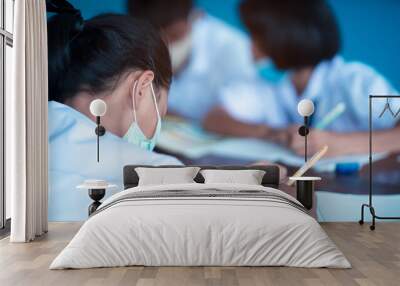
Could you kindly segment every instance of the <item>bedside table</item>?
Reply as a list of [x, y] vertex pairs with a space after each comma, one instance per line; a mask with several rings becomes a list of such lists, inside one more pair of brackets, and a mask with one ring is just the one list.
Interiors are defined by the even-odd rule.
[[95, 212], [97, 209], [101, 204], [100, 200], [104, 197], [107, 189], [117, 187], [117, 186], [112, 184], [108, 184], [107, 181], [103, 180], [85, 180], [83, 184], [77, 186], [78, 189], [87, 189], [89, 197], [94, 201], [88, 208], [88, 213], [89, 217], [93, 212]]
[[314, 188], [314, 183], [315, 181], [319, 181], [322, 179], [319, 177], [291, 177], [288, 179], [295, 181], [296, 181], [296, 196], [297, 200], [303, 204], [306, 209], [311, 210], [313, 206]]

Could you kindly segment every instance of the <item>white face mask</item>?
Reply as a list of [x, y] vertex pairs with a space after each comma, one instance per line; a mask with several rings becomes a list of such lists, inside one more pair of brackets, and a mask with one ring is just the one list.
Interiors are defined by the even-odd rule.
[[[157, 124], [152, 138], [148, 139], [140, 128], [138, 124], [135, 104], [135, 100], [133, 97], [133, 107], [134, 121], [129, 128], [127, 132], [124, 136], [123, 139], [144, 149], [151, 151], [154, 149], [157, 140], [160, 134], [161, 130], [161, 119], [152, 83], [150, 83], [151, 91], [156, 111], [157, 115]], [[133, 89], [133, 96], [136, 92], [137, 81], [135, 81]]]
[[175, 72], [181, 68], [185, 62], [186, 62], [190, 55], [192, 48], [192, 32], [189, 32], [184, 38], [176, 42], [170, 44], [168, 48], [170, 54], [172, 67], [172, 71]]

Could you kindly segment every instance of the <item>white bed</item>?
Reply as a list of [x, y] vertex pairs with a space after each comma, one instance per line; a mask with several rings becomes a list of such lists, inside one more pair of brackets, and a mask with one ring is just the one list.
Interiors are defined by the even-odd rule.
[[262, 186], [230, 184], [192, 184], [181, 184], [134, 187], [114, 195], [105, 201], [94, 215], [87, 220], [76, 235], [68, 245], [51, 264], [50, 269], [108, 267], [135, 265], [158, 266], [276, 266], [350, 268], [350, 263], [327, 235], [315, 219], [310, 216], [294, 198], [276, 189]]

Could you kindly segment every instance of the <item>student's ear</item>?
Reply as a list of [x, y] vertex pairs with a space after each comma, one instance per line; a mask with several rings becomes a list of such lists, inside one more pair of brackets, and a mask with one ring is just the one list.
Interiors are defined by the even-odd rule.
[[132, 83], [132, 92], [134, 93], [134, 97], [135, 103], [136, 108], [139, 108], [140, 105], [142, 100], [150, 90], [150, 88], [149, 87], [154, 78], [154, 74], [153, 71], [148, 70], [143, 72], [135, 79], [134, 79]]
[[153, 71], [148, 70], [143, 72], [142, 73], [138, 78], [137, 89], [138, 90], [140, 95], [142, 95], [149, 91], [150, 90], [149, 87], [151, 83], [154, 79], [154, 75]]

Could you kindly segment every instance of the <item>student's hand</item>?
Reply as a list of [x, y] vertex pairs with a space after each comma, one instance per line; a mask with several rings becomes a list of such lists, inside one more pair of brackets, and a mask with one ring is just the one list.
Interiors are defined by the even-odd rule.
[[[322, 149], [326, 144], [329, 148], [329, 149], [326, 155], [328, 157], [332, 157], [342, 155], [348, 152], [345, 150], [347, 150], [346, 144], [351, 143], [346, 141], [345, 137], [342, 134], [314, 129], [311, 129], [309, 134], [307, 138], [308, 142], [308, 155], [311, 156]], [[303, 136], [298, 135], [297, 130], [293, 127], [290, 131], [293, 133], [296, 132], [291, 138], [290, 142], [288, 146], [293, 151], [300, 156], [304, 156], [305, 140]]]
[[288, 172], [286, 167], [279, 164], [270, 162], [268, 161], [258, 161], [249, 165], [252, 166], [257, 166], [264, 165], [262, 166], [269, 165], [274, 165], [279, 167], [280, 181], [281, 182], [285, 181], [287, 177], [287, 174]]

